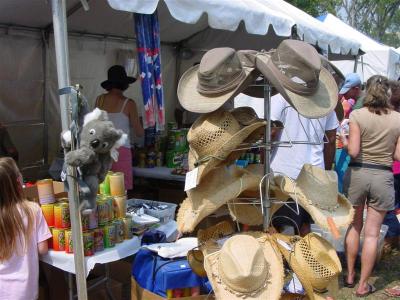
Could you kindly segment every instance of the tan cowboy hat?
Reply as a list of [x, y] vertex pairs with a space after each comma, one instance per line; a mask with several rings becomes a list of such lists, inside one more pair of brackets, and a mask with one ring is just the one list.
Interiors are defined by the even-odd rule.
[[279, 300], [284, 282], [284, 278], [282, 258], [277, 249], [271, 241], [269, 236], [263, 233], [257, 232], [253, 233], [239, 234], [226, 240], [221, 249], [205, 256], [205, 268], [217, 299], [258, 299]]
[[189, 251], [187, 255], [187, 259], [189, 264], [193, 271], [195, 273], [201, 277], [206, 277], [207, 274], [204, 268], [204, 255], [202, 250], [206, 250], [203, 248], [207, 248], [208, 254], [219, 250], [219, 248], [216, 241], [222, 238], [232, 235], [235, 231], [233, 224], [227, 221], [223, 221], [205, 229], [199, 229], [197, 233], [197, 237], [199, 246], [198, 249], [194, 249]]
[[198, 166], [197, 183], [200, 183], [201, 179], [211, 170], [215, 167], [223, 163], [227, 164], [231, 163], [241, 155], [241, 151], [234, 151], [243, 142], [249, 143], [259, 139], [260, 129], [264, 127], [265, 121], [259, 119], [251, 107], [234, 109], [232, 112], [220, 110], [207, 114], [201, 116], [194, 122], [189, 131], [187, 137], [190, 149], [188, 156], [189, 169], [192, 170]]
[[313, 300], [321, 298], [316, 293], [325, 293], [329, 288], [331, 293], [337, 293], [337, 287], [338, 277], [342, 270], [341, 264], [336, 252], [331, 244], [317, 234], [311, 233], [303, 238], [299, 236], [289, 236], [281, 234], [274, 234], [273, 236], [280, 251], [295, 274], [296, 274], [304, 288], [309, 299]]
[[259, 53], [256, 58], [256, 65], [258, 69], [270, 82], [285, 99], [303, 116], [309, 118], [319, 118], [327, 115], [335, 109], [337, 102], [338, 88], [334, 79], [328, 70], [322, 67], [320, 58], [316, 50], [310, 45], [304, 42], [296, 40], [283, 40], [275, 51]]
[[315, 166], [308, 164], [304, 164], [296, 181], [294, 181], [285, 176], [275, 176], [276, 185], [280, 187], [283, 193], [285, 193], [293, 199], [297, 199], [299, 204], [309, 213], [315, 222], [321, 227], [329, 230], [331, 229], [328, 223], [328, 218], [331, 218], [337, 227], [347, 227], [353, 220], [354, 214], [354, 210], [348, 199], [343, 195], [338, 193], [337, 173], [333, 171], [327, 171]]
[[242, 66], [241, 62], [235, 50], [231, 48], [215, 48], [206, 52], [202, 58], [200, 64], [192, 67], [185, 72], [180, 79], [177, 90], [178, 99], [183, 108], [189, 111], [199, 113], [206, 113], [214, 111], [221, 107], [223, 104], [234, 97], [246, 88], [257, 76], [258, 72], [253, 68]]
[[[230, 214], [233, 220], [242, 224], [246, 224], [250, 226], [263, 225], [263, 217], [261, 209], [260, 200], [260, 193], [259, 188], [257, 191], [249, 190], [245, 191], [236, 199], [231, 200], [227, 204]], [[281, 191], [279, 187], [274, 184], [274, 182], [270, 182], [269, 189], [269, 198], [283, 202], [287, 201], [290, 197]], [[264, 164], [251, 164], [245, 169], [254, 174], [258, 174], [261, 178], [264, 174]], [[272, 203], [271, 206], [270, 217], [284, 204], [278, 203]], [[247, 200], [244, 198], [252, 198], [257, 199], [257, 205], [252, 201]]]
[[177, 214], [177, 218], [178, 230], [183, 233], [186, 232], [192, 232], [201, 220], [214, 212], [229, 201], [238, 197], [244, 190], [257, 190], [261, 177], [235, 165], [216, 168], [207, 174], [207, 179], [200, 183], [197, 187], [187, 191], [187, 198], [181, 204]]

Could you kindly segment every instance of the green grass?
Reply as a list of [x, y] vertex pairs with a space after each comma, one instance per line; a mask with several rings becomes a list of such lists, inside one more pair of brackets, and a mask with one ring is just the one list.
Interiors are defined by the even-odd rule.
[[[367, 297], [359, 298], [354, 295], [355, 288], [352, 289], [343, 287], [342, 282], [340, 282], [340, 288], [338, 298], [337, 300], [365, 299], [371, 300], [396, 299], [388, 296], [383, 293], [385, 289], [396, 285], [400, 285], [400, 252], [393, 250], [392, 252], [383, 256], [381, 260], [377, 263], [374, 271], [369, 281], [372, 284], [377, 288], [377, 292]], [[358, 268], [358, 276], [360, 270]]]

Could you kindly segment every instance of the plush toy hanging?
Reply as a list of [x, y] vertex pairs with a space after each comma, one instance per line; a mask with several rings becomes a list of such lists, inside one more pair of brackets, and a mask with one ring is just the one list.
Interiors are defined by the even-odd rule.
[[[97, 108], [85, 115], [83, 125], [79, 135], [80, 139], [80, 144], [78, 149], [67, 152], [65, 156], [65, 161], [67, 165], [73, 166], [78, 168], [78, 172], [81, 179], [80, 185], [80, 191], [81, 207], [84, 213], [88, 213], [96, 208], [96, 198], [99, 184], [105, 179], [107, 173], [110, 169], [113, 162], [118, 160], [118, 148], [125, 143], [127, 136], [122, 130], [117, 130], [114, 126], [112, 122], [108, 120], [107, 112]], [[71, 136], [71, 132], [67, 131], [62, 134], [63, 147], [67, 149], [70, 148]]]

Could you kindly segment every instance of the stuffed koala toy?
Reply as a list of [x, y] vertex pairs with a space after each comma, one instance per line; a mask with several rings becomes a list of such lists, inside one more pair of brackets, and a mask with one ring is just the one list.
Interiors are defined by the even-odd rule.
[[[80, 197], [83, 202], [82, 207], [87, 213], [96, 208], [96, 198], [99, 184], [105, 179], [107, 173], [110, 169], [113, 162], [118, 160], [118, 148], [125, 143], [127, 136], [122, 130], [117, 130], [114, 126], [112, 122], [108, 120], [107, 112], [101, 110], [97, 108], [85, 115], [82, 129], [79, 135], [80, 139], [80, 145], [79, 149], [67, 152], [65, 156], [65, 161], [67, 165], [78, 167], [78, 171], [81, 175], [82, 179], [89, 189], [85, 191], [80, 186]], [[63, 147], [67, 149], [70, 148], [71, 132], [68, 131], [62, 134]]]

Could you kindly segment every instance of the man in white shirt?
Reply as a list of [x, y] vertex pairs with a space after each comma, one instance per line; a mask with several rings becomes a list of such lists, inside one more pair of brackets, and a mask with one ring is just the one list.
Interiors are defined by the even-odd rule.
[[[304, 144], [281, 145], [273, 149], [271, 167], [274, 172], [282, 173], [295, 180], [298, 176], [303, 165], [307, 163], [326, 169], [332, 169], [335, 152], [335, 146], [336, 130], [339, 125], [338, 120], [334, 111], [324, 117], [317, 119], [308, 119], [299, 115], [279, 93], [271, 98], [271, 120], [278, 120], [283, 123], [285, 129], [278, 139], [280, 141], [305, 142]], [[294, 224], [287, 217], [294, 220], [299, 229], [299, 234], [303, 236], [310, 232], [310, 217], [308, 213], [299, 206], [300, 214], [298, 215], [285, 206], [284, 206], [274, 214], [274, 226], [280, 227], [284, 225], [293, 226]], [[286, 216], [283, 218], [275, 218], [278, 216]], [[293, 209], [296, 206], [292, 205]]]

